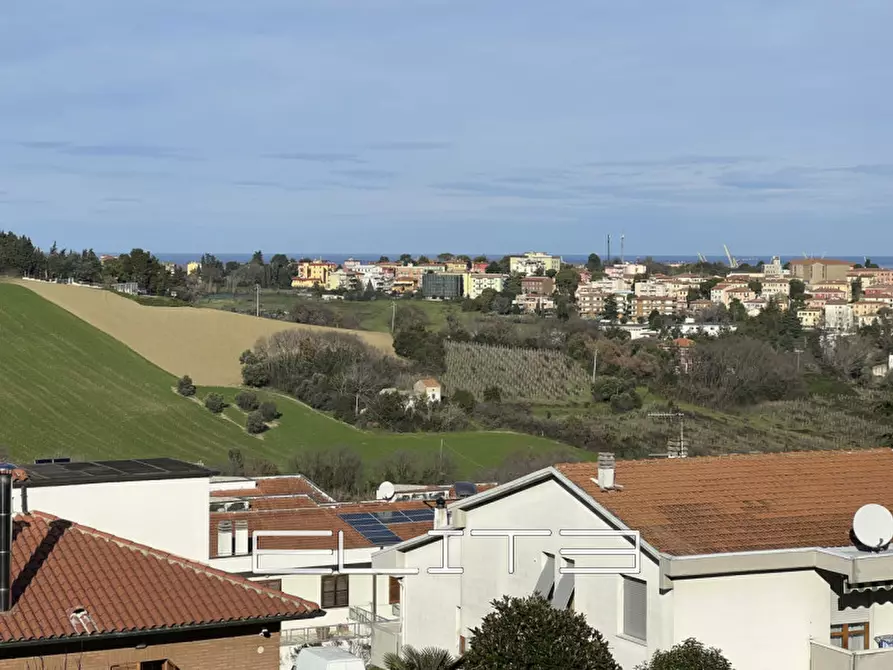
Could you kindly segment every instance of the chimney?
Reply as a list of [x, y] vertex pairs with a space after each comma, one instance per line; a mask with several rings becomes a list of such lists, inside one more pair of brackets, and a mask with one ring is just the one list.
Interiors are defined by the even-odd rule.
[[11, 557], [13, 526], [12, 528], [12, 489], [14, 465], [4, 462], [0, 467], [0, 612], [8, 612], [11, 608]]
[[436, 530], [448, 528], [449, 524], [448, 512], [446, 508], [446, 504], [445, 500], [442, 496], [437, 498], [434, 513], [434, 529]]
[[249, 555], [249, 536], [247, 520], [237, 520], [235, 523], [235, 555]]
[[602, 452], [598, 454], [598, 476], [597, 483], [601, 490], [610, 490], [615, 488], [615, 461], [614, 454]]
[[220, 521], [218, 525], [217, 540], [218, 543], [217, 552], [218, 557], [233, 556], [233, 542], [232, 521]]

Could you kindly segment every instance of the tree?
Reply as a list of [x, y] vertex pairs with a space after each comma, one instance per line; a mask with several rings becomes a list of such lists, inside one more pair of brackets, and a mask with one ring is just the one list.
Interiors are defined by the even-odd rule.
[[484, 263], [488, 263], [489, 261], [488, 257], [484, 255], [478, 255], [473, 258], [473, 262], [477, 264]]
[[259, 404], [258, 410], [264, 421], [267, 422], [273, 421], [281, 416], [275, 403], [271, 401], [266, 401]]
[[445, 650], [431, 647], [418, 650], [410, 646], [404, 646], [399, 655], [389, 652], [384, 655], [383, 660], [386, 670], [450, 670], [459, 667], [458, 660]]
[[470, 670], [525, 670], [529, 668], [564, 668], [578, 670], [622, 670], [614, 659], [602, 635], [587, 624], [584, 616], [568, 609], [555, 609], [543, 596], [535, 595], [524, 598], [512, 598], [505, 596], [500, 600], [492, 602], [493, 611], [485, 616], [480, 626], [471, 630], [473, 642], [464, 659], [463, 668]]
[[597, 272], [602, 270], [602, 262], [599, 256], [595, 253], [591, 253], [588, 257], [586, 264], [586, 268], [592, 273]]
[[758, 280], [752, 280], [748, 283], [748, 287], [755, 295], [760, 296], [762, 293], [763, 287], [762, 283]]
[[858, 302], [861, 298], [863, 294], [863, 286], [861, 278], [857, 278], [851, 282], [852, 298], [853, 302]]
[[666, 651], [657, 650], [649, 662], [637, 666], [635, 670], [733, 670], [731, 663], [724, 657], [718, 648], [708, 648], [702, 643], [693, 638], [689, 638]]
[[501, 274], [502, 269], [497, 261], [493, 261], [488, 264], [485, 270], [486, 273], [493, 274]]
[[452, 402], [464, 410], [466, 413], [471, 414], [475, 408], [476, 402], [474, 395], [470, 392], [466, 390], [458, 389], [453, 393], [451, 398]]
[[252, 434], [258, 434], [263, 432], [268, 428], [260, 411], [255, 410], [248, 414], [246, 421], [246, 430]]
[[379, 259], [379, 263], [389, 263], [390, 261], [389, 257], [387, 256], [382, 255]]
[[729, 314], [733, 322], [745, 322], [748, 317], [746, 309], [739, 299], [735, 298], [731, 300], [729, 307]]
[[499, 402], [501, 399], [501, 389], [497, 386], [493, 385], [488, 387], [484, 390], [483, 397], [485, 402]]
[[222, 395], [215, 393], [210, 393], [205, 399], [204, 403], [207, 409], [216, 414], [220, 414], [227, 405]]
[[237, 406], [244, 411], [252, 411], [258, 409], [259, 405], [260, 404], [256, 393], [248, 391], [240, 391], [235, 397], [235, 401]]
[[806, 291], [804, 282], [798, 279], [791, 279], [789, 283], [790, 287], [789, 297], [792, 302], [802, 302], [805, 298]]
[[183, 396], [188, 397], [194, 396], [196, 392], [196, 388], [192, 380], [188, 375], [185, 375], [178, 380], [177, 389], [178, 393]]
[[611, 293], [605, 300], [603, 309], [602, 316], [610, 321], [616, 321], [619, 313], [617, 301], [616, 297]]

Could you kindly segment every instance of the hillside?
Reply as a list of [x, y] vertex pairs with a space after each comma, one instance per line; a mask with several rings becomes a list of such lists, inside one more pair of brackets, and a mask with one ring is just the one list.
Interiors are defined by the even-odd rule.
[[[274, 398], [282, 414], [279, 425], [260, 438], [250, 436], [230, 417], [241, 420], [228, 409], [224, 416], [214, 416], [199, 403], [174, 394], [175, 377], [157, 367], [116, 340], [22, 286], [0, 283], [0, 402], [3, 409], [0, 442], [15, 460], [27, 461], [37, 457], [68, 456], [74, 458], [103, 459], [166, 456], [211, 464], [225, 462], [229, 448], [241, 448], [246, 455], [261, 457], [285, 467], [295, 451], [308, 446], [349, 446], [358, 448], [371, 462], [397, 450], [420, 450], [437, 453], [444, 438], [444, 449], [466, 473], [499, 464], [505, 456], [520, 450], [547, 452], [565, 447], [544, 439], [510, 433], [477, 433], [389, 435], [359, 431], [281, 395]], [[232, 398], [234, 389], [215, 389]], [[58, 287], [75, 291], [92, 291], [81, 287]], [[164, 308], [139, 308], [152, 312]]]
[[[85, 287], [23, 280], [22, 285], [113, 337], [168, 372], [177, 376], [189, 374], [197, 384], [213, 386], [233, 386], [241, 383], [239, 356], [244, 350], [251, 348], [260, 337], [291, 328], [310, 328], [323, 331], [335, 330], [254, 317], [217, 310], [176, 307], [148, 307], [110, 292]], [[384, 351], [393, 352], [392, 339], [387, 333], [337, 330], [355, 334], [369, 344]]]

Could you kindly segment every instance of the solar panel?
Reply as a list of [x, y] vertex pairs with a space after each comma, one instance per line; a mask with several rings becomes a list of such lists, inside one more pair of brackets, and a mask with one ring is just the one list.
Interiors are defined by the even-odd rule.
[[392, 510], [394, 511], [379, 512], [373, 513], [373, 516], [383, 523], [388, 524], [405, 523], [409, 521], [402, 511], [398, 510]]
[[412, 522], [433, 521], [434, 517], [434, 510], [409, 510], [402, 513]]
[[349, 523], [354, 520], [364, 519], [368, 519], [375, 518], [369, 513], [350, 513], [339, 515], [341, 518]]
[[386, 531], [373, 533], [364, 534], [364, 537], [371, 542], [377, 545], [381, 545], [393, 543], [398, 543], [402, 540], [397, 535], [390, 531]]
[[158, 468], [139, 460], [114, 460], [112, 461], [104, 461], [103, 464], [120, 472], [128, 474], [149, 474], [161, 472]]

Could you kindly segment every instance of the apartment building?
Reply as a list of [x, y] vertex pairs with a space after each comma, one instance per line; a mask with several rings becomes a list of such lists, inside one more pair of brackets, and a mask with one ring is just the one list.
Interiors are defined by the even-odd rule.
[[438, 299], [454, 299], [461, 298], [464, 294], [463, 275], [459, 274], [437, 273], [427, 273], [422, 276], [421, 286], [424, 297]]
[[824, 306], [820, 307], [808, 307], [798, 310], [797, 315], [802, 327], [808, 329], [813, 329], [821, 326], [824, 313]]
[[635, 318], [648, 318], [654, 310], [662, 315], [672, 315], [680, 309], [679, 303], [675, 297], [649, 297], [639, 296], [634, 298], [633, 297], [631, 315]]
[[828, 329], [843, 332], [849, 332], [854, 328], [855, 322], [853, 307], [846, 302], [839, 300], [828, 300], [824, 307], [824, 326]]
[[774, 256], [769, 264], [764, 264], [763, 269], [763, 275], [766, 280], [779, 278], [780, 280], [784, 275], [783, 265], [779, 256]]
[[465, 273], [464, 278], [465, 297], [475, 299], [481, 295], [484, 291], [489, 289], [494, 291], [501, 292], [504, 288], [507, 275], [499, 274], [475, 273]]
[[[373, 640], [373, 660], [377, 645], [435, 646], [456, 653], [475, 644], [471, 632], [491, 610], [491, 601], [502, 596], [544, 595], [558, 609], [572, 608], [603, 635], [621, 668], [631, 670], [655, 653], [692, 637], [721, 650], [737, 670], [803, 670], [876, 669], [893, 667], [893, 649], [883, 646], [893, 633], [893, 605], [887, 591], [893, 586], [893, 551], [886, 545], [873, 552], [850, 538], [855, 513], [865, 504], [893, 505], [893, 450], [815, 451], [733, 456], [615, 461], [612, 455], [601, 455], [598, 463], [559, 464], [449, 505], [435, 523], [452, 537], [424, 535], [374, 554], [373, 568], [412, 571], [400, 577], [401, 611], [390, 637]], [[509, 554], [506, 537], [510, 530], [520, 531]], [[594, 549], [613, 550], [612, 556], [591, 556]], [[461, 571], [429, 572], [438, 567], [461, 567]], [[507, 529], [486, 534], [477, 529]]]
[[748, 316], [755, 317], [759, 315], [762, 311], [766, 309], [768, 302], [765, 298], [759, 297], [754, 297], [754, 298], [742, 300], [742, 304]]
[[635, 263], [622, 263], [604, 267], [605, 275], [612, 278], [626, 278], [631, 279], [637, 276], [648, 274], [646, 265]]
[[360, 286], [360, 275], [353, 271], [342, 268], [329, 273], [326, 280], [325, 288], [330, 291], [342, 290], [353, 290]]
[[847, 292], [838, 288], [820, 288], [814, 289], [810, 286], [807, 290], [811, 298], [815, 300], [822, 300], [826, 302], [839, 302], [837, 301], [847, 302]]
[[544, 274], [550, 270], [557, 272], [561, 269], [562, 260], [560, 256], [554, 256], [541, 252], [527, 252], [520, 256], [511, 256], [509, 260], [511, 274], [521, 274], [527, 276], [532, 276], [540, 272]]
[[553, 278], [547, 277], [532, 276], [522, 278], [521, 283], [521, 291], [523, 295], [538, 296], [551, 296], [555, 291], [555, 282]]
[[847, 280], [847, 275], [853, 268], [853, 264], [847, 261], [831, 259], [824, 259], [809, 258], [805, 259], [795, 259], [790, 262], [791, 277], [803, 281], [808, 284], [830, 280]]
[[864, 316], [872, 316], [877, 314], [880, 309], [884, 306], [883, 304], [875, 301], [860, 300], [851, 304], [853, 315], [857, 319]]
[[292, 280], [291, 286], [297, 288], [311, 288], [318, 285], [325, 286], [327, 283], [329, 274], [337, 269], [337, 264], [327, 261], [318, 260], [299, 262], [297, 266], [298, 274]]
[[419, 290], [420, 280], [416, 277], [404, 275], [397, 275], [394, 280], [391, 289], [393, 293], [400, 294], [413, 293]]
[[464, 273], [468, 272], [469, 266], [469, 262], [462, 260], [454, 260], [445, 262], [445, 271], [452, 273]]
[[893, 269], [879, 268], [873, 268], [869, 269], [863, 268], [856, 268], [847, 273], [847, 280], [851, 282], [856, 280], [860, 281], [863, 289], [878, 284], [893, 284]]
[[731, 301], [731, 299], [728, 295], [730, 291], [738, 289], [747, 289], [747, 284], [740, 282], [723, 282], [714, 286], [711, 290], [711, 300], [713, 303], [724, 304], [727, 308]]
[[761, 293], [762, 297], [769, 299], [778, 296], [790, 297], [790, 282], [786, 280], [768, 280], [762, 282], [762, 288]]
[[851, 282], [844, 280], [831, 280], [829, 281], [821, 281], [810, 284], [807, 288], [807, 292], [814, 295], [829, 290], [836, 290], [842, 292], [844, 300], [848, 301], [852, 300], [852, 287]]
[[674, 285], [667, 280], [655, 279], [641, 281], [636, 283], [634, 289], [636, 297], [649, 297], [653, 298], [664, 297], [675, 297]]
[[604, 311], [604, 302], [608, 294], [599, 287], [591, 285], [579, 285], [576, 292], [576, 300], [578, 312], [581, 318], [588, 319], [593, 319], [600, 318]]
[[523, 313], [533, 314], [555, 309], [555, 301], [549, 296], [534, 294], [520, 294], [514, 299], [512, 304], [518, 308]]
[[727, 307], [730, 306], [733, 300], [737, 300], [742, 303], [755, 300], [757, 297], [755, 293], [752, 289], [745, 287], [729, 288], [724, 292], [723, 299], [724, 303]]

